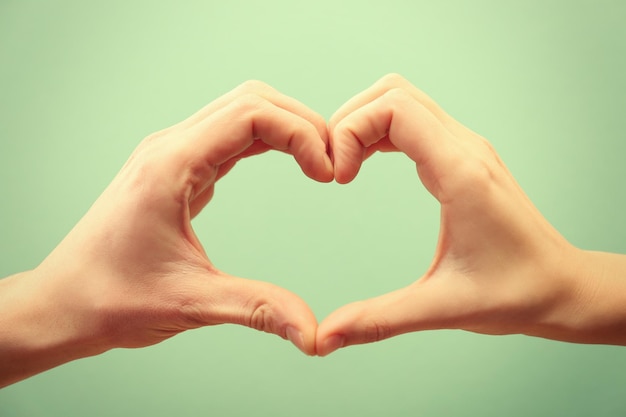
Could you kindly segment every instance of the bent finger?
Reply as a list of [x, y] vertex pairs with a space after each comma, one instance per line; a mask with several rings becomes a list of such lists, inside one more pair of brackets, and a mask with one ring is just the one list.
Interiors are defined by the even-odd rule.
[[370, 146], [382, 140], [388, 140], [394, 147], [408, 155], [419, 166], [428, 164], [434, 160], [437, 164], [429, 164], [438, 169], [445, 169], [446, 155], [450, 150], [448, 145], [452, 138], [449, 132], [430, 111], [403, 89], [393, 89], [349, 114], [330, 131], [335, 169], [335, 178], [340, 183], [350, 182], [357, 174]]
[[333, 115], [330, 120], [329, 126], [331, 129], [352, 112], [382, 96], [389, 91], [395, 89], [403, 89], [432, 113], [443, 123], [451, 122], [455, 120], [450, 116], [431, 98], [424, 92], [416, 87], [399, 74], [392, 73], [384, 76], [367, 89], [354, 96], [339, 108]]
[[315, 126], [302, 117], [276, 106], [267, 100], [257, 95], [246, 95], [239, 98], [197, 124], [187, 131], [188, 140], [185, 142], [190, 155], [194, 155], [198, 163], [214, 167], [242, 154], [258, 139], [275, 149], [286, 151], [292, 154], [306, 175], [318, 181], [327, 182], [333, 180], [333, 168], [326, 151], [326, 145]]
[[243, 96], [254, 95], [261, 97], [276, 106], [301, 117], [311, 123], [316, 129], [320, 137], [325, 144], [328, 144], [327, 126], [323, 117], [296, 99], [282, 93], [271, 86], [263, 82], [255, 80], [250, 80], [243, 83], [227, 93], [213, 101], [183, 121], [172, 127], [172, 129], [184, 130], [191, 128]]

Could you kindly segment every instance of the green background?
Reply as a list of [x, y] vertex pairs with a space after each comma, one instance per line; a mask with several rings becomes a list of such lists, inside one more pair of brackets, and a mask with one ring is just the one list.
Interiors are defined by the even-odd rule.
[[[34, 267], [50, 252], [89, 207], [143, 137], [180, 120], [247, 79], [259, 79], [304, 102], [327, 118], [344, 102], [388, 72], [398, 72], [427, 92], [457, 119], [489, 139], [542, 213], [574, 244], [584, 248], [626, 253], [626, 214], [624, 113], [626, 104], [626, 2], [620, 1], [329, 1], [297, 1], [45, 2], [0, 0], [0, 277]], [[324, 358], [308, 358], [277, 337], [234, 325], [194, 330], [147, 349], [111, 351], [101, 356], [72, 362], [0, 391], [0, 416], [165, 416], [178, 415], [333, 416], [427, 415], [432, 416], [626, 416], [626, 349], [619, 347], [575, 345], [520, 336], [491, 337], [455, 331], [413, 333], [372, 345], [351, 347]], [[214, 264], [231, 274], [278, 283], [304, 297], [320, 320], [340, 305], [402, 287], [420, 276], [430, 263], [438, 232], [438, 205], [419, 183], [412, 164], [402, 155], [376, 155], [365, 164], [359, 177], [351, 185], [319, 184], [305, 178], [291, 157], [271, 152], [242, 162], [218, 184], [213, 201], [193, 223]]]

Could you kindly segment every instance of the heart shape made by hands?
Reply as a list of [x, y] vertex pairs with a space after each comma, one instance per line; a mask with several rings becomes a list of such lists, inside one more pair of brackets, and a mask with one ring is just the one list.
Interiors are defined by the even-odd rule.
[[[338, 309], [321, 322], [314, 335], [303, 335], [301, 324], [286, 326], [285, 336], [305, 352], [326, 355], [343, 346], [377, 341], [403, 333], [427, 329], [458, 328], [489, 334], [515, 333], [529, 326], [524, 320], [526, 311], [536, 311], [545, 300], [548, 289], [538, 278], [541, 274], [529, 273], [548, 256], [557, 256], [568, 244], [537, 211], [506, 168], [491, 145], [483, 138], [453, 119], [429, 97], [400, 76], [393, 74], [385, 77], [343, 105], [320, 131], [327, 128], [328, 140], [326, 147], [332, 156], [335, 181], [346, 184], [355, 178], [363, 161], [377, 151], [395, 151], [404, 153], [415, 162], [418, 174], [425, 187], [441, 203], [441, 220], [439, 241], [431, 266], [419, 280], [405, 288], [365, 301], [350, 304]], [[281, 334], [275, 330], [291, 320], [287, 315], [298, 316], [303, 306], [286, 309], [281, 319], [275, 319], [281, 314], [269, 314], [263, 303], [256, 317], [249, 321], [255, 327]], [[317, 165], [299, 153], [305, 146], [302, 141], [289, 148], [308, 176], [325, 182], [323, 171], [328, 164], [319, 159]], [[297, 105], [281, 101], [280, 107], [294, 109]]]
[[[550, 225], [529, 200], [488, 141], [453, 119], [424, 93], [399, 76], [390, 74], [344, 104], [328, 122], [300, 103], [259, 82], [245, 83], [180, 123], [146, 138], [83, 218], [37, 269], [2, 281], [5, 321], [0, 326], [10, 343], [3, 345], [0, 387], [71, 360], [98, 354], [116, 347], [140, 347], [154, 344], [189, 329], [226, 323], [241, 324], [288, 338], [304, 353], [324, 356], [344, 346], [372, 342], [404, 333], [430, 329], [460, 329], [489, 334], [520, 333], [573, 342], [623, 344], [623, 320], [603, 321], [601, 331], [594, 327], [595, 319], [612, 315], [597, 308], [599, 284], [589, 285], [590, 278], [599, 276], [592, 265], [607, 271], [624, 271], [623, 258], [577, 250]], [[190, 223], [212, 198], [215, 183], [241, 159], [275, 148], [292, 154], [306, 175], [318, 181], [348, 183], [355, 178], [363, 161], [377, 151], [400, 151], [414, 161], [420, 180], [441, 205], [439, 238], [431, 265], [419, 280], [391, 293], [340, 307], [318, 324], [309, 306], [298, 296], [274, 284], [235, 277], [218, 270], [211, 264]], [[620, 285], [603, 283], [603, 297]]]
[[[570, 246], [532, 205], [489, 143], [445, 113], [431, 98], [398, 75], [388, 75], [344, 104], [328, 122], [304, 105], [259, 82], [248, 83], [223, 96], [179, 124], [149, 136], [139, 146], [94, 206], [36, 271], [42, 276], [49, 276], [45, 300], [55, 306], [57, 316], [66, 318], [67, 328], [77, 329], [107, 343], [94, 343], [90, 346], [119, 347], [147, 346], [191, 328], [226, 323], [241, 324], [288, 338], [306, 354], [326, 355], [341, 347], [380, 340], [411, 331], [445, 328], [463, 329], [490, 334], [525, 332], [540, 335], [545, 326], [529, 326], [527, 317], [537, 318], [537, 311], [547, 311], [545, 303], [553, 297], [553, 259], [561, 259]], [[241, 159], [274, 148], [292, 154], [306, 175], [318, 181], [348, 183], [355, 178], [363, 161], [377, 151], [403, 152], [414, 162], [421, 182], [441, 205], [440, 234], [432, 263], [422, 277], [409, 286], [369, 300], [348, 304], [333, 312], [319, 324], [307, 304], [293, 293], [268, 283], [233, 277], [212, 266], [190, 223], [212, 198], [215, 183]], [[68, 273], [64, 265], [73, 265]]]

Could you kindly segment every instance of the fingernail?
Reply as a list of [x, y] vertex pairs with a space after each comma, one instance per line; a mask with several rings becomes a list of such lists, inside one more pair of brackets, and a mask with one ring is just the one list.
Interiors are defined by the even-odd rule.
[[334, 335], [326, 339], [322, 346], [321, 352], [319, 352], [320, 356], [326, 356], [340, 348], [344, 346], [345, 341], [345, 337], [340, 335]]
[[306, 353], [304, 347], [304, 338], [302, 333], [294, 327], [292, 326], [287, 326], [286, 331], [286, 335], [288, 340], [293, 344], [300, 350], [305, 353]]

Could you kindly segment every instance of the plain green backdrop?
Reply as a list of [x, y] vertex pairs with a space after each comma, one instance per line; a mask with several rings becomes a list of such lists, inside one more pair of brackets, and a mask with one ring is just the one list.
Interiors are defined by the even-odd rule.
[[[261, 79], [329, 117], [341, 104], [388, 72], [398, 72], [429, 94], [460, 121], [489, 139], [539, 209], [573, 244], [584, 248], [626, 253], [626, 139], [624, 135], [626, 92], [626, 1], [330, 1], [106, 1], [0, 1], [0, 277], [37, 266], [82, 216], [144, 136], [177, 122], [247, 79]], [[138, 350], [114, 350], [100, 356], [73, 362], [0, 390], [0, 416], [184, 416], [188, 415], [253, 416], [626, 416], [626, 350], [621, 347], [575, 345], [520, 336], [490, 337], [458, 331], [418, 332], [371, 345], [351, 347], [324, 358], [308, 358], [277, 337], [234, 325], [190, 331], [156, 346]], [[308, 301], [319, 320], [343, 304], [399, 288], [418, 278], [430, 264], [438, 232], [438, 205], [420, 184], [413, 165], [402, 155], [374, 155], [351, 185], [317, 184], [305, 177], [290, 156], [272, 152], [242, 162], [217, 185], [215, 198], [193, 224], [215, 265], [231, 274], [273, 282], [294, 291]]]

